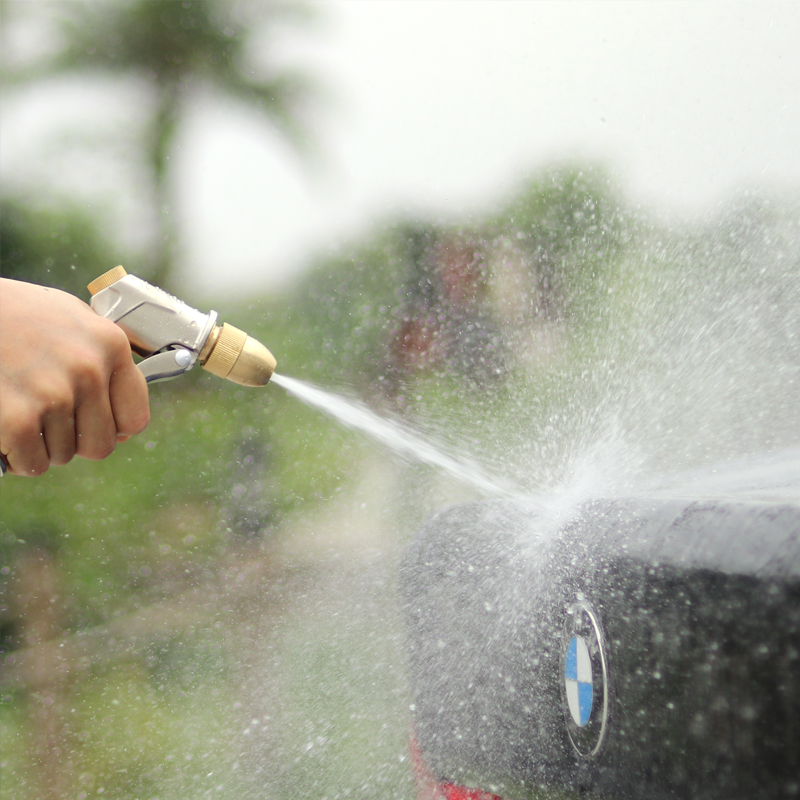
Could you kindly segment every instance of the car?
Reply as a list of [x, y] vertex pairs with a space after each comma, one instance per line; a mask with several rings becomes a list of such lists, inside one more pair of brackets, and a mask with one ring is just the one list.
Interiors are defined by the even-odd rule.
[[411, 747], [420, 798], [454, 800], [585, 797], [658, 798], [800, 798], [800, 451], [793, 450], [711, 467], [658, 482], [623, 496], [589, 499], [559, 517], [532, 503], [498, 500], [456, 505], [438, 511], [423, 524], [406, 551], [400, 572], [412, 703]]

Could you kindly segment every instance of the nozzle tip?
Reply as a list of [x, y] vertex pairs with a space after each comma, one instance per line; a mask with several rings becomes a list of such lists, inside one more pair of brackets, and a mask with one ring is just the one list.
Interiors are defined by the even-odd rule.
[[276, 360], [270, 351], [256, 339], [247, 336], [245, 344], [227, 379], [239, 384], [249, 386], [265, 386], [270, 380], [277, 364]]

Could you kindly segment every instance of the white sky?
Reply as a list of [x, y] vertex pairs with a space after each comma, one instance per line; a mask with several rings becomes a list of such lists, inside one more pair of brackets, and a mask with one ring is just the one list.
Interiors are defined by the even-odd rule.
[[[295, 34], [283, 44], [283, 57], [318, 73], [335, 98], [320, 118], [319, 137], [326, 169], [308, 169], [254, 113], [208, 99], [192, 113], [176, 149], [177, 210], [184, 233], [185, 276], [202, 293], [239, 292], [275, 286], [295, 273], [306, 257], [398, 210], [452, 217], [479, 210], [508, 195], [523, 174], [557, 158], [581, 156], [605, 159], [631, 197], [683, 215], [703, 212], [740, 188], [766, 184], [800, 188], [800, 3], [668, 2], [563, 2], [439, 0], [331, 0], [318, 4], [322, 16], [316, 29]], [[24, 168], [35, 174], [36, 148], [55, 146], [39, 132], [53, 103], [41, 97], [5, 103], [1, 141], [4, 176]], [[114, 183], [124, 195], [125, 175], [117, 175]]]

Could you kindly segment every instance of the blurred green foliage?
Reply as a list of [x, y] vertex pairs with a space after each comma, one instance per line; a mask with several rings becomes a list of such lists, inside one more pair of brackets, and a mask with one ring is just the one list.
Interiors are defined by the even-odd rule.
[[[547, 420], [568, 385], [560, 378], [591, 350], [610, 288], [624, 285], [620, 265], [633, 240], [620, 194], [601, 168], [575, 163], [531, 175], [503, 208], [469, 223], [442, 225], [422, 219], [383, 220], [367, 235], [317, 259], [295, 285], [279, 295], [216, 308], [221, 317], [250, 332], [275, 351], [281, 372], [363, 397], [382, 412], [410, 416], [439, 437], [490, 454], [488, 443], [501, 448], [534, 415]], [[390, 593], [393, 577], [373, 567], [325, 593], [314, 580], [298, 594], [308, 603], [270, 642], [275, 718], [262, 760], [242, 760], [244, 736], [269, 725], [241, 704], [242, 652], [258, 645], [259, 624], [239, 621], [225, 596], [206, 619], [179, 633], [145, 635], [138, 650], [91, 664], [71, 681], [29, 691], [7, 688], [0, 701], [0, 799], [41, 798], [38, 780], [48, 758], [36, 753], [37, 702], [52, 689], [53, 707], [64, 712], [62, 749], [49, 757], [63, 762], [68, 796], [114, 798], [259, 797], [274, 793], [291, 796], [410, 797], [400, 626]], [[218, 577], [237, 556], [271, 559], [297, 519], [310, 519], [354, 486], [373, 451], [370, 444], [284, 394], [277, 386], [248, 391], [197, 370], [171, 383], [151, 386], [152, 424], [101, 464], [79, 460], [30, 481], [7, 476], [0, 484], [0, 623], [3, 649], [21, 647], [14, 579], [26, 552], [39, 551], [51, 557], [61, 582], [52, 596], [62, 634], [74, 642], [142, 609], [181, 604], [186, 593]], [[32, 4], [5, 1], [1, 12], [48, 14], [57, 22], [54, 51], [22, 69], [3, 68], [6, 83], [96, 72], [141, 80], [148, 100], [140, 157], [152, 181], [159, 230], [146, 262], [106, 238], [94, 218], [69, 204], [40, 206], [4, 195], [0, 202], [0, 273], [53, 286], [87, 299], [86, 283], [116, 264], [170, 288], [177, 235], [163, 209], [170, 204], [168, 158], [187, 105], [208, 87], [258, 110], [306, 155], [312, 148], [308, 119], [317, 99], [308, 77], [275, 66], [270, 48], [286, 20], [308, 21], [309, 7], [295, 3], [234, 3], [217, 0], [132, 0]], [[394, 496], [374, 499], [380, 505], [398, 504], [398, 530], [427, 512], [411, 489], [431, 480], [407, 469]], [[251, 49], [254, 30], [262, 35], [258, 60]]]
[[[533, 174], [501, 209], [469, 224], [438, 225], [424, 220], [391, 220], [314, 262], [296, 284], [282, 293], [215, 309], [274, 349], [282, 373], [363, 398], [382, 413], [410, 417], [417, 427], [449, 443], [481, 454], [481, 463], [523, 486], [554, 485], [565, 476], [545, 473], [549, 464], [571, 469], [574, 455], [622, 409], [635, 433], [638, 414], [651, 442], [660, 434], [670, 461], [679, 458], [674, 432], [698, 409], [750, 389], [763, 404], [750, 370], [769, 354], [780, 363], [797, 363], [797, 346], [786, 310], [797, 306], [796, 208], [749, 204], [710, 226], [667, 231], [632, 213], [601, 168], [570, 164]], [[412, 795], [401, 745], [405, 734], [400, 624], [386, 587], [393, 581], [386, 564], [312, 577], [294, 595], [300, 610], [271, 610], [283, 624], [271, 636], [253, 622], [241, 623], [227, 601], [179, 633], [152, 635], [138, 651], [94, 665], [63, 690], [60, 702], [71, 712], [67, 733], [76, 796], [97, 791], [114, 798], [198, 796], [211, 787], [222, 797], [256, 797], [268, 790], [313, 798], [334, 790], [356, 797]], [[336, 499], [348, 496], [374, 454], [370, 444], [272, 386], [248, 390], [196, 370], [174, 382], [151, 386], [152, 424], [101, 464], [78, 460], [32, 481], [9, 477], [0, 482], [0, 601], [5, 647], [17, 647], [11, 587], [20, 558], [34, 548], [50, 553], [60, 572], [61, 626], [75, 640], [134, 611], [177, 600], [221, 573], [240, 555], [272, 559], [297, 521], [325, 519]], [[18, 200], [3, 203], [3, 273], [85, 293], [84, 282], [120, 260], [90, 221], [74, 211], [32, 210]], [[37, 694], [9, 688], [0, 705], [3, 771], [0, 798], [36, 797], [31, 706]], [[398, 532], [428, 511], [413, 487], [432, 483], [429, 474], [399, 469], [393, 496], [371, 499], [397, 517]], [[264, 658], [265, 704], [274, 721], [239, 707], [242, 651]], [[757, 353], [748, 364], [712, 359], [730, 337]], [[737, 443], [761, 434], [748, 407], [734, 432]], [[242, 744], [258, 727], [264, 737], [260, 750]], [[714, 317], [722, 295], [733, 317]], [[637, 380], [657, 389], [642, 403]], [[745, 331], [739, 322], [745, 313], [759, 324]], [[787, 396], [785, 414], [796, 418], [794, 397]], [[349, 523], [335, 516], [324, 523], [335, 529]], [[678, 375], [686, 398], [673, 396]], [[774, 322], [784, 332], [777, 339], [768, 327]], [[699, 329], [707, 349], [695, 347]]]
[[76, 295], [86, 296], [86, 287], [89, 282], [107, 270], [110, 262], [118, 263], [125, 259], [126, 253], [103, 237], [92, 218], [77, 208], [69, 206], [49, 207], [36, 207], [21, 198], [3, 197], [0, 201], [0, 274], [7, 278], [16, 278], [62, 289]]
[[[609, 287], [617, 281], [622, 250], [633, 245], [630, 229], [631, 215], [604, 169], [588, 165], [551, 167], [525, 181], [507, 204], [497, 212], [467, 225], [436, 225], [421, 221], [395, 220], [377, 226], [365, 240], [317, 261], [291, 290], [273, 315], [280, 315], [291, 336], [283, 345], [282, 364], [295, 365], [294, 346], [305, 359], [296, 361], [303, 374], [317, 380], [357, 386], [365, 391], [385, 374], [390, 343], [421, 297], [439, 315], [446, 313], [447, 297], [442, 296], [443, 246], [452, 240], [468, 242], [475, 263], [476, 281], [484, 286], [464, 306], [484, 304], [496, 323], [502, 326], [510, 348], [525, 348], [518, 325], [535, 326], [550, 322], [568, 322], [574, 331], [586, 321], [594, 323], [590, 308], [599, 311]], [[514, 286], [515, 306], [510, 312], [495, 298], [485, 299], [506, 270], [510, 251], [521, 278]]]
[[524, 252], [535, 297], [531, 298], [537, 314], [557, 319], [568, 316], [574, 325], [592, 318], [587, 313], [592, 302], [596, 303], [608, 283], [630, 223], [630, 212], [623, 206], [619, 191], [605, 169], [587, 163], [550, 168], [532, 178], [524, 189], [506, 205], [488, 227], [489, 234], [517, 241]]
[[[409, 220], [381, 224], [372, 234], [316, 261], [285, 294], [218, 309], [222, 317], [249, 331], [275, 351], [281, 372], [350, 391], [384, 410], [451, 422], [449, 434], [469, 441], [464, 425], [451, 424], [479, 413], [487, 422], [472, 433], [478, 443], [492, 437], [492, 417], [507, 419], [531, 375], [560, 370], [583, 345], [569, 340], [592, 305], [599, 307], [617, 273], [623, 246], [620, 200], [599, 170], [568, 167], [533, 176], [504, 210], [469, 225], [442, 226]], [[190, 589], [221, 569], [231, 554], [256, 550], [264, 555], [288, 532], [286, 520], [309, 515], [355, 481], [371, 447], [273, 386], [249, 391], [197, 370], [171, 383], [151, 386], [152, 423], [144, 433], [122, 445], [102, 464], [78, 460], [32, 481], [6, 477], [0, 486], [0, 567], [13, 579], [15, 562], [33, 545], [52, 552], [63, 582], [63, 627], [74, 635]], [[231, 722], [215, 719], [212, 710], [232, 701], [231, 649], [214, 650], [218, 618], [204, 632], [154, 641], [147, 654], [92, 670], [69, 689], [76, 776], [94, 791], [102, 785], [106, 797], [178, 796], [237, 757], [218, 742], [232, 741]], [[383, 679], [362, 700], [370, 710], [353, 723], [347, 711], [355, 702], [336, 663], [350, 663], [362, 635], [321, 637], [310, 653], [303, 650], [310, 632], [300, 623], [297, 631], [280, 639], [292, 673], [283, 714], [310, 720], [324, 712], [335, 740], [318, 751], [321, 765], [332, 751], [341, 767], [324, 766], [332, 784], [348, 785], [348, 774], [371, 770], [364, 743], [384, 741], [385, 752], [395, 753], [405, 732], [401, 698]], [[85, 282], [121, 260], [88, 220], [68, 208], [62, 212], [31, 210], [16, 200], [3, 205], [3, 273], [8, 276], [48, 283], [86, 297]], [[0, 794], [5, 799], [27, 790], [25, 698], [12, 692], [3, 703], [4, 756], [11, 778]], [[530, 331], [563, 325], [567, 342], [555, 363], [527, 366]], [[282, 767], [285, 783], [316, 797], [322, 784], [299, 775], [288, 760]], [[406, 767], [399, 761], [385, 772], [388, 784], [408, 787]], [[388, 732], [373, 718], [393, 691]], [[281, 737], [289, 754], [306, 746], [299, 731]], [[511, 303], [500, 287], [508, 269], [514, 273]], [[240, 797], [241, 785], [231, 778], [220, 791]], [[249, 509], [248, 486], [259, 491], [258, 509]], [[391, 661], [394, 655], [363, 652], [358, 658]], [[348, 669], [370, 675], [367, 663], [355, 660]]]
[[199, 567], [211, 568], [221, 549], [231, 543], [224, 512], [231, 503], [231, 479], [241, 442], [253, 438], [273, 451], [269, 469], [274, 493], [268, 499], [278, 520], [288, 511], [328, 497], [346, 476], [341, 468], [350, 445], [319, 415], [292, 402], [273, 387], [261, 392], [246, 393], [205, 374], [184, 378], [186, 387], [151, 386], [152, 423], [144, 434], [118, 447], [114, 455], [102, 464], [77, 460], [65, 469], [52, 469], [39, 480], [10, 479], [2, 484], [1, 545], [5, 565], [13, 561], [12, 551], [21, 546], [19, 531], [44, 531], [56, 545], [75, 611], [75, 627], [104, 621], [125, 606], [138, 606], [140, 593], [151, 601], [159, 595], [159, 574], [182, 566], [194, 575]]
[[[227, 481], [243, 442], [251, 438], [270, 453], [268, 468], [274, 484], [271, 499], [277, 521], [290, 510], [329, 496], [346, 477], [347, 449], [359, 448], [358, 440], [345, 434], [271, 385], [264, 391], [240, 389], [197, 370], [176, 382], [151, 387], [153, 421], [145, 433], [120, 447], [103, 465], [77, 461], [36, 481], [8, 480], [3, 486], [3, 547], [13, 540], [13, 531], [24, 529], [60, 530], [70, 536], [66, 569], [74, 578], [78, 607], [95, 610], [78, 615], [81, 620], [102, 618], [103, 599], [111, 594], [119, 600], [144, 585], [130, 573], [159, 559], [159, 548], [169, 547], [175, 558], [214, 558], [226, 537], [220, 509], [230, 501]], [[381, 402], [381, 380], [390, 366], [390, 347], [416, 289], [415, 227], [405, 222], [380, 227], [375, 235], [315, 264], [283, 297], [258, 299], [244, 307], [219, 310], [273, 348], [279, 357], [279, 371], [335, 386], [343, 386]], [[611, 274], [620, 248], [619, 201], [591, 171], [568, 169], [531, 180], [504, 213], [471, 230], [489, 254], [510, 239], [519, 254], [527, 283], [526, 313], [549, 318], [534, 304], [542, 292], [542, 272], [558, 263], [558, 283], [547, 289], [550, 309], [568, 309], [596, 294]], [[35, 213], [14, 202], [4, 216], [3, 271], [11, 276], [49, 283], [86, 296], [83, 282], [104, 270], [103, 255], [109, 251], [88, 222], [72, 213]], [[410, 373], [403, 378], [431, 403], [477, 402], [490, 387], [471, 384], [467, 393], [438, 373]], [[168, 513], [177, 506], [191, 519], [192, 534], [181, 533]], [[427, 236], [450, 235], [451, 231], [429, 226]], [[513, 317], [508, 322], [510, 338], [523, 320]], [[100, 506], [84, 499], [94, 494], [104, 498]], [[526, 342], [511, 339], [508, 346], [525, 349]], [[103, 587], [91, 579], [100, 572], [105, 574]]]

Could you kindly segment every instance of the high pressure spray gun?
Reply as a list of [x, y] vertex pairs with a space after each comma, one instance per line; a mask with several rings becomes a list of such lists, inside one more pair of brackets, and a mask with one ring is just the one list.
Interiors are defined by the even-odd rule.
[[119, 325], [127, 335], [133, 351], [144, 358], [138, 365], [148, 382], [177, 377], [190, 369], [197, 363], [214, 375], [244, 386], [265, 386], [269, 381], [276, 366], [276, 360], [267, 348], [244, 332], [226, 323], [217, 327], [217, 312], [204, 314], [158, 288], [126, 272], [123, 267], [118, 266], [97, 278], [87, 287], [92, 295], [91, 306], [94, 311]]
[[[267, 348], [244, 332], [226, 323], [218, 327], [216, 311], [205, 314], [191, 307], [164, 291], [126, 272], [121, 265], [96, 278], [88, 287], [92, 295], [91, 306], [94, 311], [119, 325], [128, 337], [132, 350], [144, 359], [137, 365], [148, 383], [177, 377], [190, 369], [197, 363], [214, 375], [244, 386], [265, 386], [269, 381], [276, 366], [276, 360]], [[6, 466], [0, 457], [0, 476], [6, 472]]]

